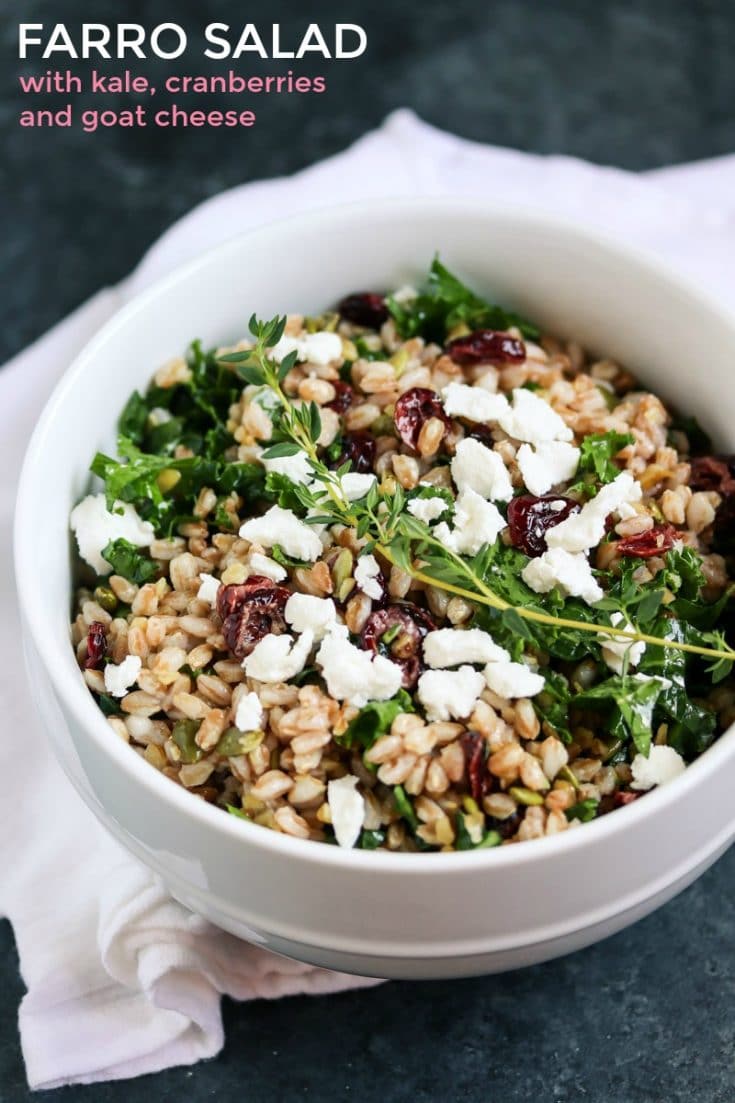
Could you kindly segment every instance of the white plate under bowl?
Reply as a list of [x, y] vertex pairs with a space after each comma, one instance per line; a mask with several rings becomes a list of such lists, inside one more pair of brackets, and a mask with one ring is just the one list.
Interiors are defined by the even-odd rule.
[[320, 965], [374, 976], [428, 978], [498, 971], [546, 959], [595, 941], [638, 919], [685, 887], [730, 844], [735, 828], [731, 795], [735, 766], [735, 733], [731, 730], [672, 784], [598, 821], [561, 835], [496, 850], [418, 855], [353, 851], [293, 839], [228, 816], [168, 781], [113, 735], [77, 669], [68, 630], [72, 588], [68, 511], [89, 486], [88, 465], [96, 449], [114, 449], [117, 416], [133, 387], [144, 388], [155, 368], [199, 336], [207, 347], [242, 337], [251, 313], [319, 312], [352, 290], [389, 288], [422, 278], [435, 252], [480, 292], [537, 320], [544, 328], [630, 365], [652, 390], [702, 420], [721, 446], [735, 451], [735, 319], [654, 261], [549, 215], [446, 200], [400, 201], [355, 205], [302, 216], [248, 233], [192, 262], [139, 297], [108, 322], [67, 371], [44, 410], [28, 449], [20, 484], [15, 531], [16, 569], [30, 674], [49, 737], [70, 780], [104, 825], [132, 852], [160, 874], [174, 896], [221, 927], [272, 949]]

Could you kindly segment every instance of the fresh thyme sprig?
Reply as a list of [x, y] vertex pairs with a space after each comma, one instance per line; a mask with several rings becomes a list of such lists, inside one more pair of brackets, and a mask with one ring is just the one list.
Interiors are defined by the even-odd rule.
[[527, 621], [552, 628], [623, 639], [701, 656], [712, 660], [718, 678], [727, 673], [735, 657], [735, 652], [718, 633], [709, 634], [719, 646], [712, 648], [681, 640], [644, 633], [633, 627], [623, 627], [565, 617], [506, 600], [489, 586], [477, 564], [482, 554], [471, 559], [462, 556], [435, 537], [430, 527], [405, 511], [406, 495], [400, 486], [381, 490], [376, 482], [364, 498], [350, 502], [341, 484], [350, 467], [347, 462], [335, 471], [328, 468], [319, 455], [318, 442], [322, 427], [318, 405], [312, 402], [294, 403], [281, 387], [298, 356], [294, 351], [276, 363], [269, 353], [285, 333], [286, 317], [277, 317], [265, 323], [252, 316], [249, 327], [255, 343], [250, 348], [220, 356], [220, 361], [234, 366], [244, 382], [268, 388], [276, 398], [275, 426], [281, 439], [263, 453], [263, 459], [305, 454], [314, 477], [309, 485], [292, 483], [290, 490], [307, 513], [307, 520], [313, 523], [339, 524], [355, 528], [359, 538], [368, 537], [372, 549], [420, 582], [504, 614], [512, 624]]

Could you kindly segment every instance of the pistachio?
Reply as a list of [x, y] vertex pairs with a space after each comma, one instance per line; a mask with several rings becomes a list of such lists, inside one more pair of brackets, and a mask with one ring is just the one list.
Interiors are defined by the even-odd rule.
[[409, 358], [405, 347], [400, 347], [390, 358], [390, 362], [395, 370], [395, 376], [398, 379], [406, 368]]
[[352, 591], [355, 587], [355, 581], [353, 578], [349, 578], [344, 581], [336, 592], [339, 602], [344, 603]]
[[579, 789], [580, 784], [576, 776], [569, 766], [565, 764], [559, 771], [557, 777], [570, 782], [575, 789]]
[[182, 720], [176, 722], [172, 731], [172, 738], [181, 753], [181, 761], [187, 764], [198, 762], [203, 752], [196, 743], [195, 738], [201, 723], [199, 720]]
[[233, 757], [248, 754], [256, 748], [264, 740], [264, 732], [259, 730], [247, 732], [243, 732], [235, 727], [230, 727], [221, 736], [215, 748], [217, 754], [226, 757]]
[[157, 475], [156, 482], [161, 493], [166, 493], [174, 488], [181, 478], [181, 473], [175, 469], [171, 468], [165, 468]]
[[354, 563], [353, 555], [348, 548], [342, 548], [335, 560], [331, 570], [334, 591], [338, 596], [341, 589], [346, 581], [351, 579]]
[[114, 613], [118, 605], [118, 600], [113, 590], [109, 587], [101, 585], [94, 590], [94, 599], [107, 613]]
[[544, 804], [544, 797], [540, 794], [524, 787], [514, 786], [508, 790], [509, 795], [515, 799], [520, 804], [528, 806], [539, 806]]
[[385, 413], [381, 413], [372, 423], [370, 427], [371, 431], [376, 437], [379, 436], [395, 435], [395, 427], [393, 418]]

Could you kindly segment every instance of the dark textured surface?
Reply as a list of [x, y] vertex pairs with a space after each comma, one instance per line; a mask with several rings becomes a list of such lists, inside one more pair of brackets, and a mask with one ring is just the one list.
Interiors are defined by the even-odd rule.
[[[0, 67], [1, 203], [9, 224], [2, 247], [0, 362], [104, 283], [120, 279], [166, 226], [198, 201], [242, 180], [290, 172], [344, 147], [398, 105], [411, 105], [428, 121], [471, 138], [544, 152], [559, 151], [635, 169], [723, 153], [735, 147], [735, 9], [729, 0], [484, 0], [381, 2], [317, 0], [307, 8], [309, 19], [361, 21], [369, 32], [369, 52], [359, 61], [327, 63], [328, 93], [311, 97], [260, 97], [256, 130], [239, 133], [208, 131], [115, 130], [86, 135], [77, 130], [19, 130], [14, 123], [22, 105], [17, 85], [15, 4], [1, 0], [3, 63]], [[174, 18], [194, 34], [211, 18], [241, 26], [246, 19], [281, 20], [286, 33], [304, 25], [304, 4], [294, 0], [271, 5], [261, 0], [245, 5], [182, 0], [175, 5], [129, 0], [124, 17], [150, 26]], [[121, 15], [116, 0], [96, 0], [92, 8], [82, 0], [25, 0], [22, 17], [28, 22], [87, 19], [112, 22]], [[140, 61], [139, 67], [160, 80], [163, 64]], [[191, 71], [207, 71], [193, 47], [187, 61]]]
[[[363, 22], [370, 35], [370, 54], [362, 61], [328, 66], [329, 92], [323, 97], [261, 100], [257, 130], [236, 135], [219, 132], [19, 132], [14, 121], [20, 106], [14, 57], [16, 20], [121, 19], [121, 7], [113, 1], [29, 0], [20, 9], [1, 0], [3, 63], [0, 67], [0, 200], [2, 213], [0, 362], [100, 286], [123, 276], [159, 232], [200, 199], [247, 179], [289, 172], [343, 147], [398, 105], [412, 105], [426, 120], [475, 139], [544, 152], [559, 151], [635, 169], [714, 155], [735, 148], [735, 8], [730, 0], [620, 2], [575, 0], [378, 4], [313, 3], [307, 18]], [[506, 976], [448, 983], [402, 985], [337, 997], [226, 1008], [227, 1046], [221, 1058], [191, 1070], [175, 1070], [141, 1081], [52, 1092], [48, 1099], [99, 1101], [241, 1099], [253, 1103], [296, 1100], [479, 1101], [562, 1103], [732, 1103], [735, 1098], [735, 970], [733, 954], [735, 851], [730, 853], [691, 890], [628, 932], [564, 960]], [[124, 18], [148, 23], [174, 18], [192, 29], [209, 20], [279, 19], [287, 28], [303, 24], [303, 3], [210, 3], [182, 0], [175, 6], [128, 0]], [[23, 991], [10, 927], [0, 923], [0, 1101], [14, 1103], [27, 1098], [14, 1016]]]

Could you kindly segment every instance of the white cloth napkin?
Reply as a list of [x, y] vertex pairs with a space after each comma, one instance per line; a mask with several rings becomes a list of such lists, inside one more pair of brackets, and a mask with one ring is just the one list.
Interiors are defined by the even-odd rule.
[[289, 214], [356, 198], [404, 195], [463, 195], [549, 208], [651, 249], [734, 303], [735, 156], [639, 176], [562, 157], [533, 156], [463, 141], [427, 126], [408, 111], [400, 111], [345, 152], [290, 178], [259, 182], [225, 192], [200, 205], [163, 235], [126, 282], [99, 293], [0, 371], [0, 438], [3, 442], [3, 481], [0, 485], [0, 519], [6, 538], [0, 545], [0, 707], [4, 721], [0, 765], [7, 782], [0, 803], [0, 914], [12, 920], [27, 991], [18, 1015], [29, 1084], [34, 1088], [129, 1077], [215, 1055], [224, 1043], [219, 998], [224, 993], [241, 1000], [298, 993], [324, 993], [371, 982], [300, 965], [255, 948], [216, 929], [168, 898], [153, 875], [108, 837], [65, 780], [40, 732], [21, 660], [8, 538], [16, 479], [25, 443], [48, 392], [81, 346], [124, 301], [183, 260], [241, 230]]

